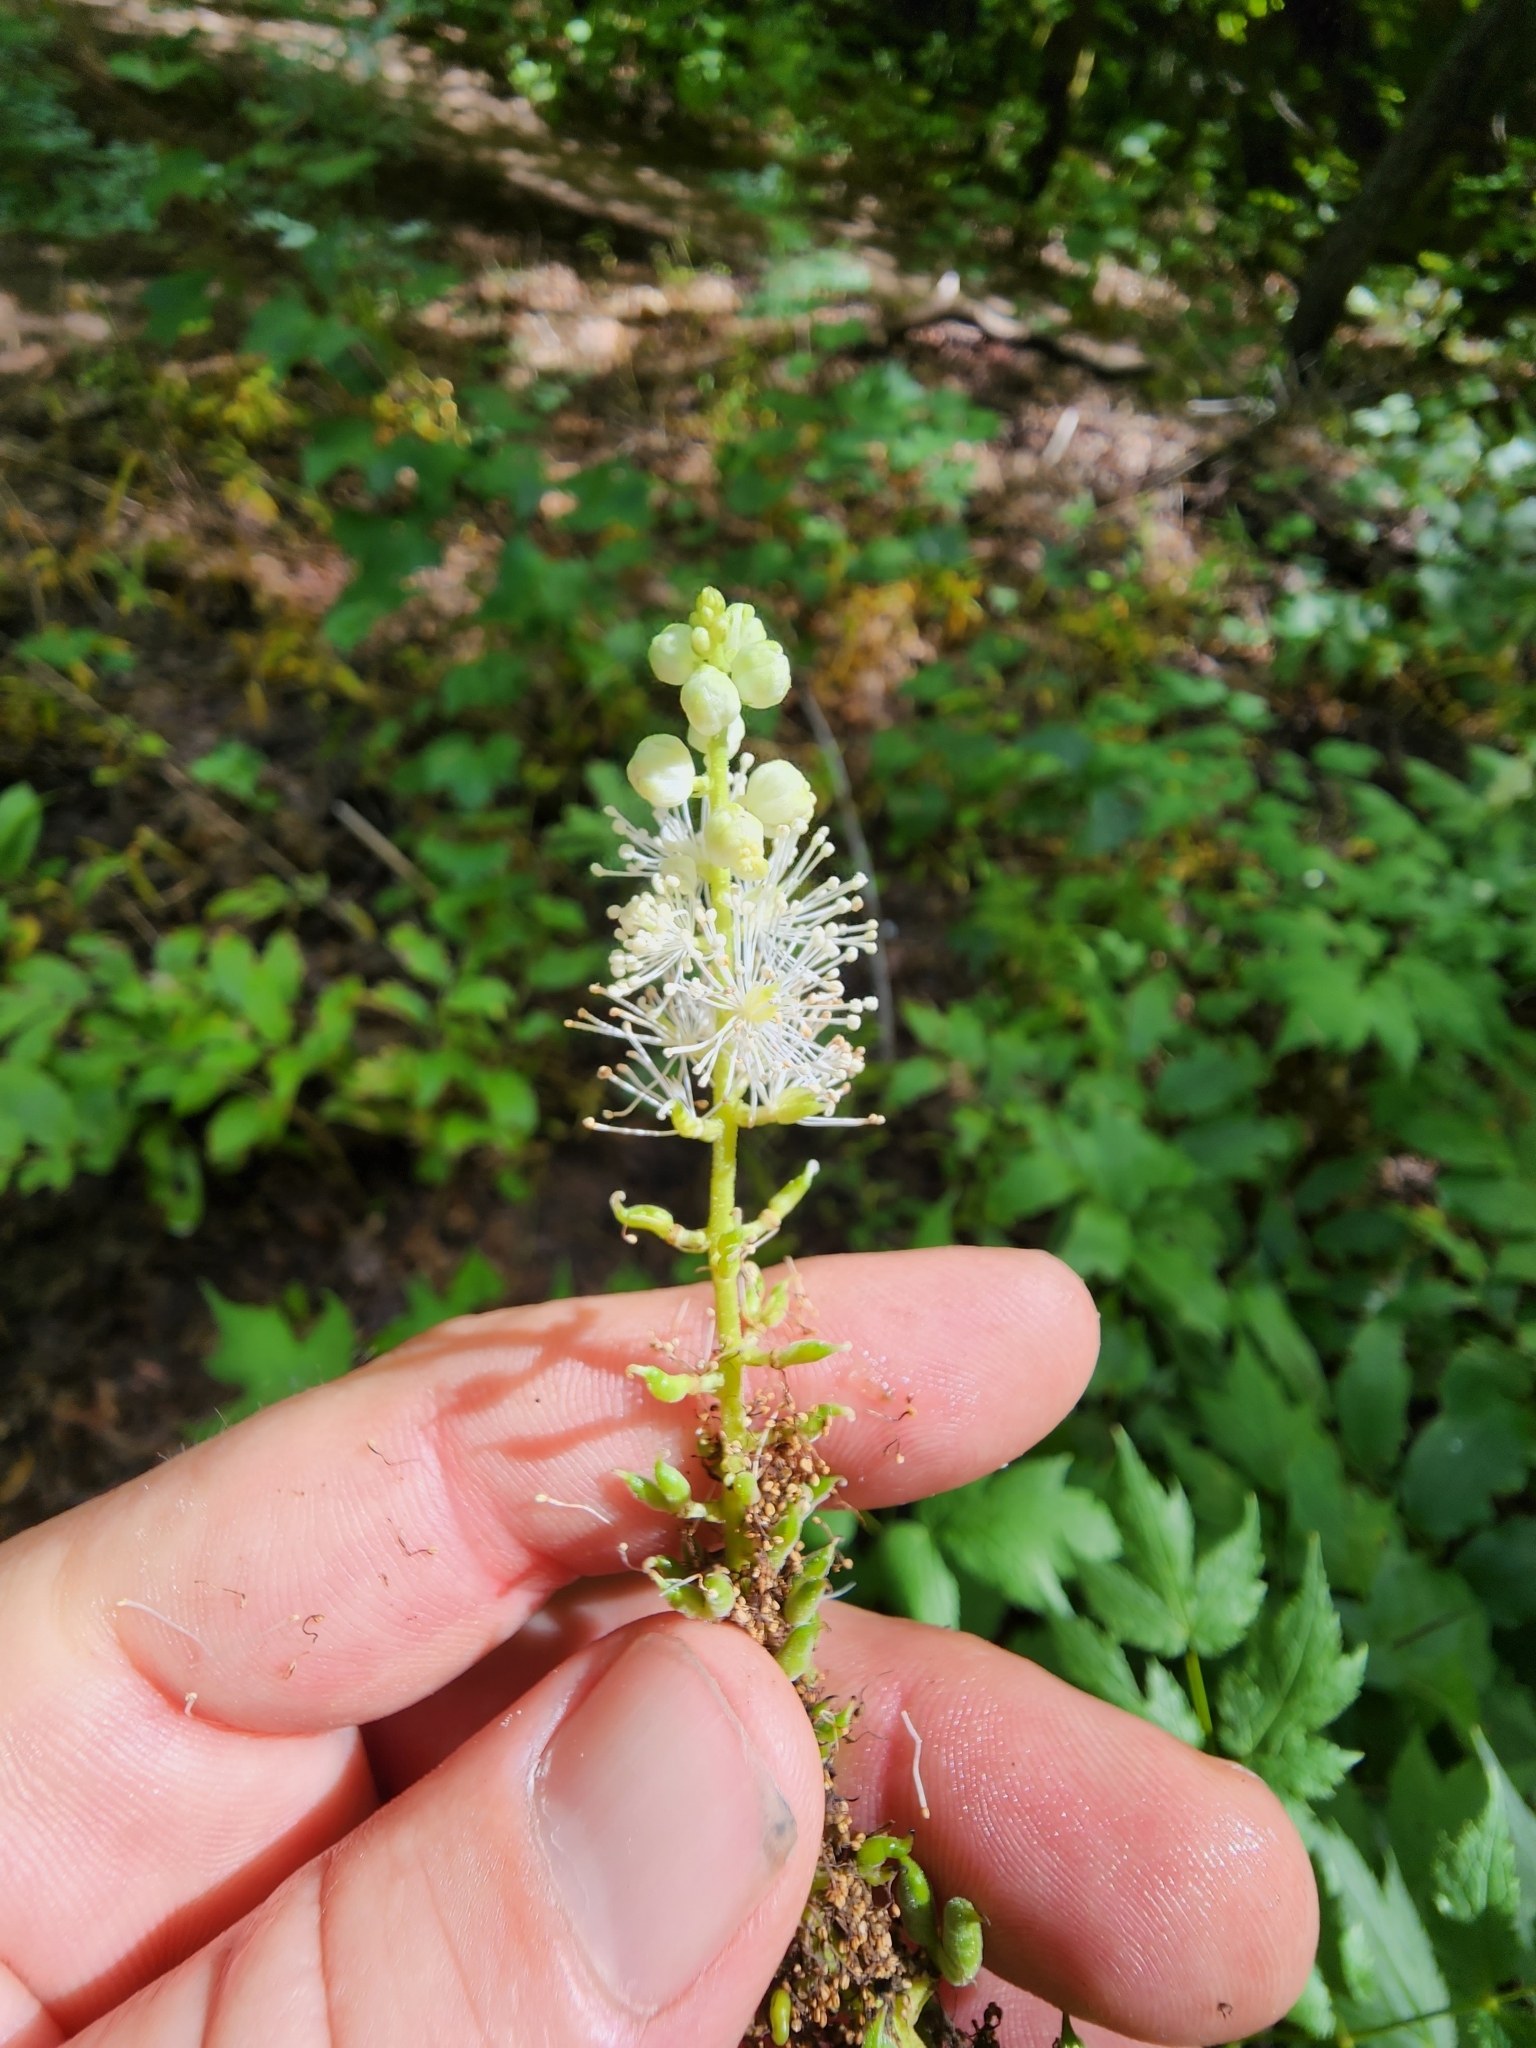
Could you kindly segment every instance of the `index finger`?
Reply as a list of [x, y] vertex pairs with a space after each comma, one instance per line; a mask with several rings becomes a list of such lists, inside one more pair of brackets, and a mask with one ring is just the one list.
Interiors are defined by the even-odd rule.
[[[250, 1732], [303, 1734], [376, 1719], [437, 1688], [513, 1631], [559, 1587], [576, 1577], [610, 1572], [662, 1543], [673, 1525], [639, 1506], [616, 1473], [692, 1457], [692, 1410], [660, 1407], [625, 1370], [657, 1335], [706, 1351], [706, 1297], [698, 1288], [550, 1304], [450, 1322], [362, 1372], [281, 1404], [131, 1485], [19, 1541], [7, 1578], [44, 1569], [54, 1581], [52, 1612], [75, 1650], [115, 1648], [178, 1709], [194, 1694], [196, 1714]], [[1020, 1454], [1072, 1406], [1093, 1367], [1098, 1323], [1086, 1290], [1069, 1270], [1043, 1253], [956, 1248], [809, 1261], [801, 1273], [821, 1331], [852, 1349], [794, 1373], [797, 1401], [840, 1400], [855, 1411], [827, 1447], [855, 1502], [878, 1507], [961, 1483]]]

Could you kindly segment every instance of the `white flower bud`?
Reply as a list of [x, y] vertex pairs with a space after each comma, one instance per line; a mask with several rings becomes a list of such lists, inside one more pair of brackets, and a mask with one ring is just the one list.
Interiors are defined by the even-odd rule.
[[703, 834], [705, 856], [716, 865], [728, 868], [741, 879], [755, 879], [767, 872], [767, 865], [763, 854], [764, 840], [762, 823], [739, 803], [729, 802], [711, 813]]
[[788, 761], [777, 760], [764, 763], [753, 770], [748, 778], [744, 798], [745, 807], [771, 832], [804, 829], [814, 810], [814, 793], [810, 783], [800, 770]]
[[733, 678], [743, 703], [755, 709], [767, 709], [781, 702], [790, 687], [791, 674], [789, 662], [779, 642], [765, 640], [746, 648], [734, 665]]
[[695, 625], [690, 630], [690, 644], [696, 656], [700, 659], [707, 659], [710, 654], [712, 643], [708, 627]]
[[697, 770], [693, 755], [684, 743], [672, 735], [654, 734], [642, 740], [628, 764], [627, 775], [630, 784], [643, 799], [659, 811], [677, 807], [687, 802], [692, 793]]
[[715, 637], [715, 662], [729, 672], [748, 648], [766, 640], [766, 630], [750, 603], [733, 603], [727, 608]]
[[[745, 738], [744, 720], [737, 715], [726, 730], [725, 739], [727, 758], [735, 757]], [[688, 733], [688, 743], [697, 753], [704, 754], [710, 743], [710, 736], [690, 727]]]
[[740, 712], [741, 700], [735, 685], [723, 671], [706, 662], [695, 668], [682, 687], [682, 708], [693, 730], [711, 738], [725, 731]]
[[691, 642], [690, 627], [681, 623], [674, 623], [667, 626], [652, 639], [649, 650], [649, 662], [653, 673], [660, 681], [679, 689], [698, 664]]

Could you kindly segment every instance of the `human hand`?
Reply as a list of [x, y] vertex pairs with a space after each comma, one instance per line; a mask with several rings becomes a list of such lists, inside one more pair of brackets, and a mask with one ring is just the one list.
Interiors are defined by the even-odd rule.
[[[643, 1558], [670, 1526], [638, 1505], [613, 1472], [688, 1459], [691, 1415], [660, 1409], [623, 1371], [653, 1333], [704, 1320], [696, 1290], [545, 1304], [446, 1324], [362, 1371], [293, 1399], [0, 1550], [0, 2048], [154, 2047], [423, 2048], [558, 2042], [565, 2048], [735, 2048], [798, 1920], [821, 1830], [819, 1757], [798, 1697], [771, 1659], [734, 1628], [657, 1615], [648, 1581], [612, 1582], [622, 1545]], [[864, 1701], [839, 1771], [864, 1826], [912, 1827], [936, 1891], [968, 1895], [986, 1916], [989, 1964], [978, 1994], [1005, 2005], [1007, 2048], [1044, 2048], [1059, 2008], [1123, 2035], [1172, 2044], [1233, 2040], [1270, 2022], [1300, 1993], [1316, 1937], [1316, 1899], [1308, 1861], [1279, 1804], [1259, 1782], [977, 1640], [833, 1606], [817, 1659], [832, 1689]], [[962, 1483], [1021, 1453], [1071, 1408], [1093, 1365], [1097, 1322], [1080, 1282], [1044, 1254], [958, 1249], [809, 1261], [801, 1270], [823, 1327], [855, 1348], [796, 1374], [796, 1393], [856, 1408], [834, 1441], [852, 1501], [877, 1508]], [[903, 1709], [921, 1733], [931, 1823], [918, 1821]]]

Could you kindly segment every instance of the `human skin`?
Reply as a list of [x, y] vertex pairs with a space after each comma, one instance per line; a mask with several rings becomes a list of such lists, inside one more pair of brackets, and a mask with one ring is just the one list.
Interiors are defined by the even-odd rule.
[[[797, 1921], [820, 1838], [820, 1763], [800, 1701], [773, 1661], [736, 1629], [659, 1614], [650, 1584], [622, 1567], [661, 1546], [669, 1530], [614, 1475], [667, 1457], [690, 1470], [691, 1414], [658, 1406], [624, 1370], [657, 1337], [705, 1335], [700, 1289], [552, 1303], [452, 1322], [342, 1380], [291, 1399], [0, 1550], [0, 2047], [390, 2047], [735, 2048]], [[911, 1827], [936, 1891], [972, 1897], [986, 1920], [988, 1975], [960, 2009], [1002, 2004], [1008, 2048], [1045, 2048], [1065, 2007], [1093, 2047], [1230, 2042], [1278, 2018], [1301, 1991], [1315, 1946], [1318, 1907], [1309, 1862], [1280, 1805], [1261, 1783], [977, 1640], [833, 1605], [817, 1657], [830, 1687], [863, 1703], [839, 1770], [863, 1826]], [[798, 1270], [820, 1329], [852, 1349], [795, 1375], [796, 1395], [855, 1408], [829, 1442], [853, 1502], [876, 1509], [962, 1483], [1025, 1451], [1069, 1410], [1093, 1369], [1098, 1322], [1082, 1284], [1043, 1253], [948, 1249], [807, 1261]], [[905, 1713], [920, 1733], [930, 1822], [918, 1817]]]

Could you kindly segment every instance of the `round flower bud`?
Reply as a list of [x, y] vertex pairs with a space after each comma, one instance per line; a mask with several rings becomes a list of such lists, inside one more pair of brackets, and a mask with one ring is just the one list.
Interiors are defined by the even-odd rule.
[[814, 794], [810, 783], [800, 770], [788, 761], [777, 760], [764, 763], [753, 770], [748, 778], [744, 798], [745, 807], [771, 832], [804, 829], [814, 810]]
[[733, 678], [743, 703], [755, 709], [767, 709], [779, 703], [788, 692], [791, 676], [789, 662], [779, 643], [766, 639], [745, 649], [734, 665]]
[[747, 649], [766, 640], [766, 630], [750, 603], [733, 603], [726, 610], [716, 637], [715, 661], [729, 672]]
[[739, 803], [729, 802], [711, 813], [703, 834], [703, 844], [706, 858], [718, 866], [727, 867], [741, 879], [755, 879], [768, 871], [763, 851], [764, 841], [762, 824]]
[[[735, 757], [745, 738], [744, 720], [737, 715], [726, 730], [725, 738], [727, 758]], [[690, 727], [688, 733], [688, 743], [697, 753], [704, 754], [710, 743], [710, 736]]]
[[690, 621], [697, 626], [712, 627], [717, 625], [727, 609], [723, 594], [713, 586], [706, 586], [700, 592]]
[[681, 687], [698, 663], [692, 648], [689, 626], [673, 622], [652, 638], [649, 650], [649, 661], [653, 674], [661, 681], [675, 688]]
[[659, 811], [677, 807], [687, 802], [692, 793], [697, 770], [692, 753], [682, 741], [671, 735], [655, 734], [642, 740], [628, 763], [627, 776], [631, 785], [641, 797]]
[[705, 662], [694, 669], [682, 688], [682, 708], [693, 730], [709, 738], [724, 732], [741, 711], [741, 701], [735, 685], [723, 671]]

